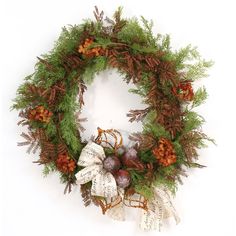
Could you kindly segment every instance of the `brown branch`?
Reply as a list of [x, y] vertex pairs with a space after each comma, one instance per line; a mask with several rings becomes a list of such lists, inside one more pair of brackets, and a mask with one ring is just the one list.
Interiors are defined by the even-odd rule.
[[78, 85], [79, 90], [78, 94], [79, 96], [79, 100], [80, 108], [84, 105], [84, 101], [83, 96], [84, 92], [88, 89], [87, 88], [85, 84], [82, 80], [80, 80], [78, 81], [79, 87]]
[[139, 149], [142, 150], [146, 150], [151, 149], [155, 146], [157, 141], [156, 140], [152, 135], [148, 134], [137, 133], [133, 133], [133, 134], [129, 136], [129, 139], [132, 141], [136, 142], [136, 145], [137, 143]]
[[98, 22], [102, 22], [103, 20], [104, 13], [102, 10], [100, 13], [97, 6], [95, 6], [95, 10], [93, 11], [95, 18], [97, 21]]
[[27, 148], [27, 153], [31, 153], [32, 150], [33, 154], [34, 152], [35, 154], [39, 147], [40, 133], [40, 131], [34, 131], [36, 132], [31, 131], [30, 130], [28, 134], [27, 134], [23, 132], [22, 131], [21, 137], [22, 137], [26, 140], [22, 142], [18, 142], [17, 146], [22, 146], [29, 145], [28, 150]]
[[147, 114], [150, 110], [150, 108], [145, 108], [147, 109], [137, 110], [130, 110], [128, 114], [127, 113], [127, 117], [131, 118], [128, 120], [131, 122], [137, 121], [135, 122], [143, 121], [143, 120], [146, 116]]
[[91, 187], [87, 184], [83, 184], [81, 185], [80, 186], [81, 196], [82, 196], [84, 204], [86, 207], [90, 205], [92, 201], [91, 191]]

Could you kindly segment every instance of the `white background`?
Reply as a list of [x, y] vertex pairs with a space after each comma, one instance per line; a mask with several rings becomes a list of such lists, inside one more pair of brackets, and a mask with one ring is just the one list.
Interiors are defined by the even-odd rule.
[[[205, 132], [216, 139], [218, 145], [201, 151], [201, 163], [208, 166], [208, 168], [191, 171], [189, 177], [184, 180], [185, 185], [181, 185], [174, 201], [182, 222], [176, 227], [172, 224], [163, 228], [162, 235], [224, 235], [231, 236], [236, 235], [235, 178], [236, 159], [235, 148], [235, 84], [235, 57], [236, 49], [235, 24], [236, 20], [234, 1], [201, 0], [129, 1], [125, 0], [113, 1], [87, 1], [70, 0], [64, 1], [34, 0], [0, 0], [0, 7], [0, 77], [1, 112], [0, 116], [1, 158], [1, 208], [0, 231], [3, 236], [43, 236], [88, 235], [156, 235], [160, 232], [141, 233], [134, 218], [138, 218], [138, 214], [130, 216], [126, 222], [116, 222], [101, 214], [100, 209], [93, 207], [84, 208], [82, 203], [78, 187], [69, 195], [63, 195], [64, 186], [59, 183], [58, 176], [52, 175], [45, 179], [41, 172], [42, 168], [32, 163], [38, 157], [33, 155], [28, 156], [25, 152], [25, 148], [16, 147], [16, 143], [21, 140], [19, 135], [22, 129], [16, 125], [17, 120], [17, 113], [8, 111], [16, 90], [22, 82], [24, 77], [32, 72], [37, 56], [51, 49], [53, 42], [58, 36], [62, 26], [69, 24], [79, 24], [83, 18], [91, 18], [94, 4], [100, 7], [109, 17], [119, 5], [124, 6], [124, 16], [129, 17], [142, 15], [147, 18], [154, 20], [156, 32], [171, 34], [174, 49], [190, 43], [199, 46], [199, 50], [204, 57], [215, 61], [214, 67], [209, 71], [210, 77], [201, 82], [206, 85], [209, 95], [209, 100], [198, 110], [208, 122], [203, 127]], [[112, 82], [106, 78], [114, 77], [107, 72], [101, 76], [89, 90], [86, 95], [86, 110], [84, 114], [89, 116], [87, 135], [94, 133], [97, 125], [103, 128], [113, 127], [130, 131], [140, 129], [140, 125], [130, 126], [125, 116], [126, 112], [131, 108], [138, 108], [142, 106], [139, 99], [127, 93], [127, 86], [116, 78]]]

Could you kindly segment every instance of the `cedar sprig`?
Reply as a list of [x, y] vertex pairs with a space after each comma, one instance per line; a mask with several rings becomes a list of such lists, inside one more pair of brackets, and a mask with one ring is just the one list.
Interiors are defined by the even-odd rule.
[[[207, 135], [199, 131], [192, 131], [185, 134], [180, 137], [180, 142], [183, 148], [183, 150], [185, 154], [186, 159], [189, 164], [190, 165], [194, 163], [198, 158], [199, 154], [198, 155], [197, 149], [199, 149], [205, 147], [206, 147], [206, 145], [204, 141], [206, 140], [214, 143], [214, 140], [209, 138]], [[196, 162], [195, 165], [197, 166]]]

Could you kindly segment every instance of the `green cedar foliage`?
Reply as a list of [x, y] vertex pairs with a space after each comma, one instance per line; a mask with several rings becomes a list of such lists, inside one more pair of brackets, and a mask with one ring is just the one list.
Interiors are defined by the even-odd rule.
[[[104, 27], [101, 21], [96, 22], [89, 20], [85, 20], [83, 24], [64, 27], [61, 34], [55, 43], [54, 47], [49, 53], [41, 55], [35, 66], [35, 72], [25, 78], [25, 82], [19, 88], [12, 108], [18, 110], [26, 112], [29, 109], [37, 105], [42, 105], [49, 110], [51, 109], [55, 117], [47, 124], [30, 123], [30, 128], [34, 130], [38, 128], [43, 128], [48, 138], [55, 143], [59, 143], [61, 137], [68, 147], [69, 153], [77, 160], [84, 144], [81, 143], [75, 120], [75, 111], [80, 110], [82, 105], [78, 101], [77, 97], [80, 90], [81, 83], [91, 84], [96, 74], [110, 67], [108, 58], [103, 55], [87, 59], [78, 53], [78, 46], [88, 37], [92, 37], [95, 39], [93, 44], [88, 48], [100, 47], [105, 50], [115, 46], [125, 44], [128, 52], [132, 55], [154, 55], [158, 52], [162, 52], [161, 61], [173, 62], [178, 75], [185, 74], [176, 79], [180, 81], [194, 81], [207, 76], [206, 70], [212, 65], [212, 61], [207, 61], [201, 58], [196, 48], [189, 45], [176, 51], [171, 50], [170, 36], [158, 34], [155, 37], [152, 29], [154, 24], [142, 17], [140, 22], [137, 18], [127, 19], [122, 19], [121, 14], [122, 8], [119, 8], [114, 15], [113, 20], [110, 20], [112, 29], [110, 32], [111, 37], [104, 36]], [[150, 135], [157, 141], [161, 136], [172, 141], [178, 159], [176, 163], [167, 167], [158, 166], [155, 176], [155, 180], [153, 184], [157, 186], [164, 185], [174, 193], [177, 187], [177, 181], [182, 174], [181, 166], [196, 167], [196, 163], [188, 162], [186, 155], [186, 150], [181, 143], [187, 137], [191, 137], [193, 147], [187, 147], [190, 149], [204, 147], [206, 140], [211, 140], [200, 132], [204, 119], [192, 109], [202, 104], [207, 98], [206, 88], [202, 87], [195, 91], [193, 101], [185, 103], [181, 108], [185, 115], [183, 117], [183, 128], [182, 133], [178, 133], [175, 139], [171, 139], [170, 133], [160, 124], [155, 121], [159, 111], [151, 109], [146, 116], [143, 122], [143, 135]], [[52, 107], [40, 93], [31, 95], [27, 87], [30, 85], [40, 86], [44, 91], [48, 90], [59, 82], [63, 83], [66, 91], [64, 95], [58, 98], [56, 106]], [[150, 199], [153, 194], [152, 187], [144, 177], [146, 173], [131, 170], [132, 184], [137, 192]], [[142, 70], [141, 79], [136, 84], [136, 88], [129, 91], [140, 95], [145, 100], [152, 87], [150, 83], [150, 77], [156, 76], [154, 71]], [[74, 67], [68, 72], [63, 63], [64, 58], [69, 55], [76, 56], [78, 60], [82, 61], [83, 67]], [[151, 163], [158, 165], [155, 158], [150, 150], [145, 150], [139, 153], [140, 159], [145, 163]], [[44, 165], [43, 172], [45, 176], [56, 169], [55, 163], [51, 162]], [[170, 84], [163, 88], [164, 93], [170, 99], [176, 99], [170, 92]], [[69, 177], [63, 174], [61, 176], [62, 182], [67, 182]], [[56, 124], [59, 114], [63, 114], [58, 126]], [[123, 62], [120, 54], [116, 56], [118, 62]], [[123, 74], [125, 75], [124, 71], [118, 70]]]

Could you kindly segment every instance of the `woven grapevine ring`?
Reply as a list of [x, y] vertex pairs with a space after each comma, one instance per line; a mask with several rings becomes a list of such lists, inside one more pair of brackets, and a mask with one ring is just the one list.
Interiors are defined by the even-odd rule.
[[[170, 199], [170, 193], [175, 193], [182, 176], [186, 176], [186, 168], [204, 167], [196, 162], [198, 156], [197, 149], [205, 146], [205, 141], [210, 139], [201, 130], [201, 126], [204, 121], [202, 117], [195, 112], [194, 108], [203, 103], [207, 96], [205, 87], [193, 88], [193, 82], [202, 77], [206, 76], [205, 71], [212, 63], [201, 58], [195, 48], [188, 46], [177, 51], [173, 51], [170, 47], [169, 36], [153, 35], [152, 30], [152, 23], [142, 17], [140, 22], [136, 18], [126, 19], [121, 18], [121, 7], [116, 11], [112, 19], [105, 17], [96, 7], [94, 13], [96, 21], [88, 20], [82, 24], [64, 28], [62, 33], [52, 50], [48, 53], [39, 57], [33, 74], [26, 77], [25, 82], [19, 88], [12, 108], [20, 111], [19, 115], [22, 119], [17, 123], [28, 127], [28, 133], [21, 133], [24, 140], [18, 145], [29, 145], [28, 152], [40, 150], [39, 159], [35, 162], [44, 166], [44, 175], [54, 171], [58, 172], [62, 181], [66, 185], [65, 192], [70, 192], [73, 185], [80, 185], [82, 196], [86, 206], [92, 203], [101, 207], [103, 214], [107, 213], [115, 219], [123, 220], [125, 206], [141, 209], [142, 215], [140, 225], [143, 230], [156, 229], [163, 219], [173, 215], [178, 223], [178, 217]], [[84, 105], [83, 94], [86, 89], [86, 85], [92, 83], [94, 77], [98, 72], [111, 68], [117, 69], [122, 75], [125, 81], [134, 84], [136, 88], [131, 91], [141, 96], [147, 107], [142, 110], [131, 110], [127, 115], [131, 122], [141, 121], [143, 125], [143, 132], [130, 135], [130, 139], [133, 143], [133, 147], [126, 147], [122, 141], [122, 135], [115, 129], [104, 130], [99, 127], [97, 137], [89, 141], [83, 141], [80, 134], [83, 130], [81, 123], [84, 119], [79, 117], [81, 109]]]

